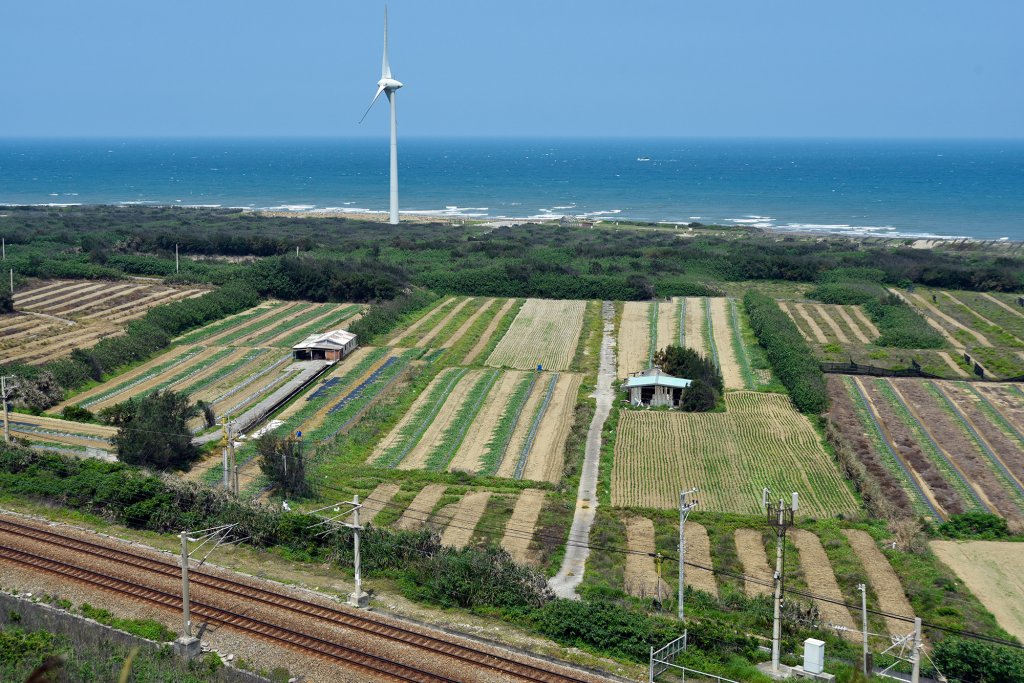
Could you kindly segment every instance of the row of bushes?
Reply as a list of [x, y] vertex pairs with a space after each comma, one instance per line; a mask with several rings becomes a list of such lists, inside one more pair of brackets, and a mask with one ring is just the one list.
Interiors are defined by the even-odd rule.
[[744, 305], [749, 317], [752, 328], [760, 343], [765, 349], [775, 375], [788, 390], [795, 405], [802, 412], [810, 414], [820, 414], [828, 409], [829, 401], [825, 380], [819, 364], [794, 322], [783, 312], [774, 299], [754, 290], [748, 290], [744, 297]]
[[367, 312], [360, 319], [349, 326], [349, 331], [357, 335], [361, 344], [369, 344], [379, 335], [386, 334], [395, 328], [406, 315], [430, 305], [437, 299], [437, 295], [425, 290], [415, 290], [402, 294], [388, 301], [373, 304]]
[[879, 283], [866, 280], [840, 280], [834, 281], [822, 282], [807, 292], [807, 296], [827, 304], [850, 305], [863, 305], [873, 300], [886, 295], [886, 290]]
[[865, 303], [865, 308], [882, 335], [874, 342], [879, 346], [917, 349], [940, 348], [946, 345], [941, 334], [928, 325], [925, 319], [900, 298], [891, 293]]

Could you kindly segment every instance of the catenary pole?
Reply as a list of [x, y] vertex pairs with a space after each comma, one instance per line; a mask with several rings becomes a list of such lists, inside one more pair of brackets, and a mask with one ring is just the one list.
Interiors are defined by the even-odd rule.
[[183, 637], [187, 639], [191, 638], [190, 607], [189, 580], [189, 572], [188, 534], [186, 530], [180, 533], [181, 543], [182, 588], [183, 602]]
[[920, 617], [915, 617], [913, 640], [912, 664], [911, 683], [919, 683], [920, 679], [920, 668], [922, 648], [921, 629], [922, 625], [922, 621]]

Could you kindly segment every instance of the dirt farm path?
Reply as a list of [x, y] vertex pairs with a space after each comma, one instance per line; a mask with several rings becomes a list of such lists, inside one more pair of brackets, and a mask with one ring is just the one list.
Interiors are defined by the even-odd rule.
[[808, 310], [806, 305], [802, 304], [793, 304], [792, 307], [803, 319], [817, 342], [821, 344], [825, 344], [829, 343], [828, 337]]
[[128, 382], [144, 375], [155, 367], [174, 359], [179, 358], [193, 351], [194, 347], [175, 347], [170, 350], [135, 368], [130, 371], [118, 376], [110, 381], [101, 383], [92, 389], [73, 396], [50, 409], [51, 413], [59, 413], [65, 406], [82, 403], [89, 400], [93, 397], [105, 393], [115, 386]]
[[457, 504], [451, 517], [441, 536], [441, 545], [458, 548], [462, 548], [468, 545], [492, 494], [488, 491], [470, 491], [465, 494]]
[[[805, 530], [793, 529], [792, 539], [798, 550], [800, 559], [800, 567], [803, 572], [808, 586], [813, 587], [814, 592], [841, 603], [845, 601], [844, 595], [840, 589], [830, 562], [817, 536]], [[830, 624], [848, 629], [840, 632], [848, 639], [859, 640], [860, 636], [855, 632], [857, 628], [848, 609], [841, 605], [821, 600], [814, 600], [824, 620]]]
[[577, 394], [582, 380], [581, 375], [561, 373], [544, 416], [540, 424], [523, 473], [523, 479], [557, 483], [563, 474], [565, 444], [572, 425]]
[[876, 339], [881, 336], [881, 333], [871, 320], [864, 312], [862, 308], [858, 306], [850, 307], [852, 310], [852, 314], [868, 333], [872, 339]]
[[[710, 541], [706, 528], [698, 523], [687, 521], [685, 528], [687, 561], [709, 567], [713, 567], [710, 545]], [[692, 567], [686, 567], [684, 583], [692, 588], [705, 591], [717, 597], [718, 593], [717, 583], [712, 572]]]
[[453, 374], [460, 372], [458, 369], [452, 368], [440, 372], [420, 394], [391, 431], [376, 447], [370, 459], [372, 461], [377, 459], [401, 440], [402, 432], [426, 404], [439, 385], [444, 387], [452, 378]]
[[980, 293], [982, 296], [1017, 316], [1024, 317], [1024, 313], [1019, 310], [1015, 309], [1001, 300], [987, 293]]
[[1019, 570], [1024, 564], [1024, 544], [1008, 542], [988, 541], [957, 542], [953, 541], [932, 541], [930, 545], [935, 554], [956, 573], [994, 616], [1001, 627], [1018, 638], [1024, 639], [1024, 574]]
[[536, 528], [536, 524], [545, 499], [545, 491], [536, 489], [526, 489], [521, 492], [516, 502], [512, 513], [506, 524], [504, 535], [500, 544], [511, 555], [516, 562], [523, 564], [536, 564], [536, 559], [530, 551], [530, 545]]
[[[888, 561], [873, 539], [867, 532], [857, 529], [842, 530], [860, 560], [877, 595], [879, 603], [878, 608], [884, 611], [913, 618], [914, 614], [900, 582]], [[890, 635], [899, 635], [909, 633], [913, 628], [913, 623], [886, 617], [886, 625]]]
[[624, 574], [624, 591], [634, 597], [645, 598], [657, 597], [660, 593], [662, 599], [671, 595], [671, 590], [667, 584], [659, 578], [654, 557], [636, 553], [652, 553], [656, 552], [654, 526], [650, 519], [643, 517], [629, 517], [625, 522], [627, 545], [631, 553], [627, 555]]
[[579, 599], [576, 588], [582, 580], [589, 551], [589, 536], [598, 503], [596, 493], [603, 427], [609, 413], [614, 396], [612, 385], [616, 375], [614, 325], [614, 308], [612, 302], [606, 301], [602, 303], [603, 335], [597, 385], [594, 395], [596, 402], [595, 413], [588, 431], [583, 467], [578, 490], [574, 517], [568, 539], [572, 544], [566, 546], [562, 564], [557, 575], [549, 580], [549, 585], [560, 598]]
[[956, 363], [954, 359], [950, 356], [948, 352], [942, 351], [937, 351], [936, 353], [949, 367], [955, 374], [962, 377], [969, 378], [971, 375]]
[[468, 353], [461, 363], [464, 365], [471, 365], [486, 347], [501, 321], [517, 301], [511, 298], [505, 301], [505, 302], [485, 329], [479, 340]]
[[738, 556], [743, 566], [745, 575], [759, 580], [759, 582], [745, 581], [744, 589], [746, 594], [751, 597], [772, 594], [772, 585], [774, 573], [768, 563], [763, 538], [761, 532], [751, 529], [738, 529], [733, 533]]
[[446, 486], [442, 484], [428, 484], [418, 493], [395, 524], [395, 528], [401, 530], [415, 530], [421, 528], [429, 517], [434, 508], [445, 492]]

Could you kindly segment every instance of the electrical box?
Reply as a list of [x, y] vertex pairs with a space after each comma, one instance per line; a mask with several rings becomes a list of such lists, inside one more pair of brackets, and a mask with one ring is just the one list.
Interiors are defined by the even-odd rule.
[[803, 667], [804, 671], [814, 674], [819, 674], [823, 673], [824, 665], [824, 642], [813, 638], [807, 638], [804, 643], [804, 656]]

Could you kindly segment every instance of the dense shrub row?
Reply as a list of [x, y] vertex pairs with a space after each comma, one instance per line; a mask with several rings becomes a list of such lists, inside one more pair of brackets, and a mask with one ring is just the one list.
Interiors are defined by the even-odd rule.
[[817, 360], [793, 321], [781, 309], [772, 297], [749, 289], [744, 297], [744, 304], [754, 332], [759, 342], [765, 349], [774, 373], [788, 390], [795, 405], [802, 413], [819, 414], [828, 409], [829, 399], [824, 376]]
[[434, 302], [438, 296], [430, 292], [421, 290], [415, 290], [402, 294], [388, 301], [373, 304], [365, 315], [357, 321], [349, 326], [349, 331], [357, 335], [362, 345], [370, 343], [379, 335], [386, 334], [396, 327], [405, 315], [425, 307]]
[[929, 326], [923, 317], [897, 296], [890, 294], [867, 302], [865, 308], [880, 331], [882, 335], [874, 342], [880, 346], [918, 349], [943, 347], [945, 342], [941, 334]]
[[276, 257], [262, 259], [249, 266], [244, 276], [260, 294], [287, 300], [301, 299], [314, 301], [359, 302], [392, 298], [398, 294], [405, 281], [399, 270], [377, 261], [336, 260], [309, 255]]
[[864, 280], [841, 280], [824, 282], [807, 292], [807, 296], [827, 304], [854, 305], [861, 305], [880, 297], [885, 296], [886, 292], [884, 288], [876, 282]]

